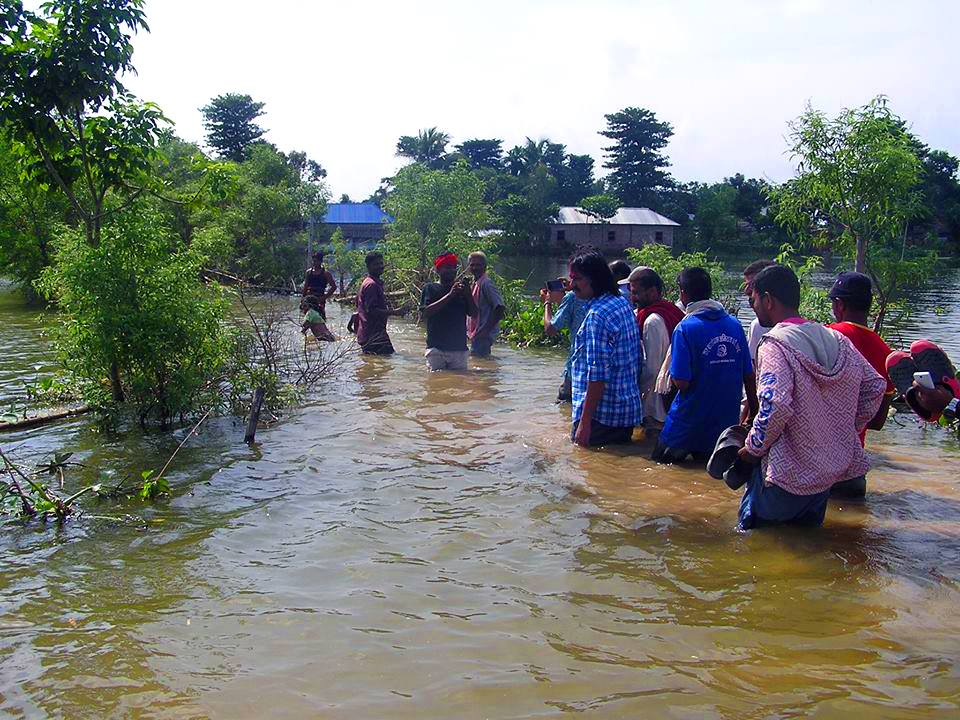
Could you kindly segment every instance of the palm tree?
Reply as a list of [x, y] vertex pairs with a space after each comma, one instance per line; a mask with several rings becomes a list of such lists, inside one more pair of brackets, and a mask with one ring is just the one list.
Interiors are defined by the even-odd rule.
[[418, 132], [418, 136], [401, 136], [396, 146], [396, 155], [407, 158], [433, 169], [441, 167], [447, 155], [446, 147], [450, 140], [450, 136], [443, 132], [439, 131], [437, 127], [432, 127]]

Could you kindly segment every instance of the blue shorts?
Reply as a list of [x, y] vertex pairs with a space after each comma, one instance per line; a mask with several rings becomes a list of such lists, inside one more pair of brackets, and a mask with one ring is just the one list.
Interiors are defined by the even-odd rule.
[[765, 485], [759, 463], [755, 468], [748, 482], [740, 504], [738, 528], [743, 530], [771, 525], [788, 524], [812, 527], [818, 527], [823, 524], [830, 490], [812, 495], [795, 495], [775, 485]]

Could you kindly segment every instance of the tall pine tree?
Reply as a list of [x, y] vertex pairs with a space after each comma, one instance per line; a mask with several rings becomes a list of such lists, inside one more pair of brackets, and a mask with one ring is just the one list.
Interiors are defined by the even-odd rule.
[[628, 107], [616, 113], [605, 115], [608, 128], [599, 133], [615, 142], [604, 149], [608, 157], [603, 166], [613, 171], [606, 179], [610, 188], [625, 207], [657, 207], [658, 193], [673, 186], [673, 180], [666, 168], [670, 167], [670, 162], [662, 152], [674, 132], [670, 123], [658, 121], [654, 113], [647, 109]]

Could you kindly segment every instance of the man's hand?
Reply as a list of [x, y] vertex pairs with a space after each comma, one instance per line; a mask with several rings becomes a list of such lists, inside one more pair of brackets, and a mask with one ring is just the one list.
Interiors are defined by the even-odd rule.
[[916, 396], [918, 404], [930, 413], [933, 414], [941, 413], [947, 405], [953, 398], [952, 392], [943, 385], [936, 385], [934, 390], [927, 389], [914, 382], [913, 387], [916, 392]]
[[750, 453], [746, 447], [744, 447], [739, 450], [738, 454], [738, 458], [742, 461], [748, 464], [753, 465], [760, 464], [761, 458], [754, 455]]
[[591, 422], [583, 422], [582, 419], [578, 426], [575, 434], [574, 441], [577, 445], [584, 447], [590, 447], [591, 431]]

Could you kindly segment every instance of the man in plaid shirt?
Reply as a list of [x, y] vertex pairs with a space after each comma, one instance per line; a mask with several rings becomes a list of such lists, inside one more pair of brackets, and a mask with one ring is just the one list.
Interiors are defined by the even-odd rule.
[[642, 423], [642, 406], [637, 380], [642, 359], [637, 324], [630, 304], [621, 294], [605, 261], [597, 252], [574, 257], [570, 265], [571, 284], [578, 299], [592, 300], [589, 310], [573, 341], [571, 374], [572, 382], [573, 421], [572, 440], [583, 447], [630, 442], [633, 428]]

